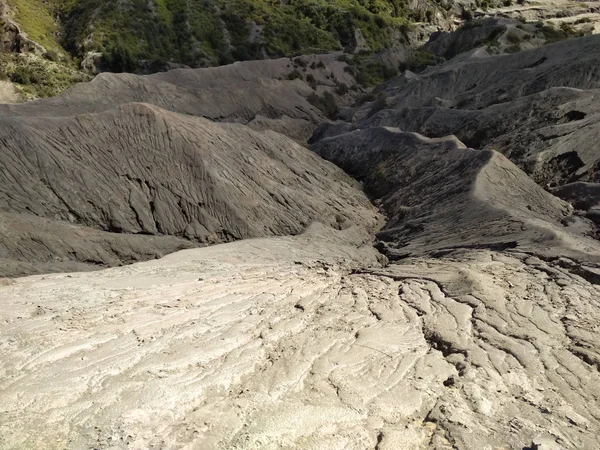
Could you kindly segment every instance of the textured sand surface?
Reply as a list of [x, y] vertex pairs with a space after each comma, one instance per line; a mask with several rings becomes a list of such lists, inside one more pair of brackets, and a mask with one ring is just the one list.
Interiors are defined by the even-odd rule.
[[[596, 449], [600, 430], [598, 327], [600, 316], [599, 290], [579, 276], [526, 255], [472, 250], [441, 259], [415, 259], [383, 268], [371, 246], [355, 228], [337, 233], [316, 225], [300, 237], [251, 240], [176, 253], [157, 261], [90, 273], [37, 276], [4, 282], [0, 290], [0, 361], [0, 448], [194, 449], [353, 449], [500, 448], [521, 449], [537, 441], [548, 444], [537, 448]], [[365, 271], [355, 270], [368, 265], [375, 268]]]

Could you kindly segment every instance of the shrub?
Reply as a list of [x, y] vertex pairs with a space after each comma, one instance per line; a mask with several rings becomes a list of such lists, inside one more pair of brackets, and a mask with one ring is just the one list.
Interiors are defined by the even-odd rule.
[[301, 72], [296, 69], [295, 69], [287, 75], [287, 79], [290, 80], [300, 79], [303, 80], [304, 78]]
[[439, 64], [445, 60], [437, 56], [430, 52], [423, 50], [418, 50], [411, 56], [407, 62], [400, 64], [400, 71], [410, 70], [416, 72], [421, 71], [430, 66]]
[[23, 67], [17, 67], [10, 75], [10, 79], [12, 82], [24, 85], [28, 85], [32, 84], [32, 83], [29, 71]]
[[483, 27], [484, 25], [484, 21], [480, 20], [475, 20], [471, 19], [465, 22], [462, 26], [457, 29], [460, 30], [466, 30]]
[[374, 101], [376, 97], [375, 97], [373, 93], [370, 92], [365, 94], [359, 99], [359, 103], [364, 103]]
[[339, 83], [336, 88], [336, 94], [342, 96], [347, 94], [349, 90], [348, 86], [344, 83]]
[[519, 44], [514, 44], [508, 47], [507, 47], [505, 51], [508, 53], [516, 53], [520, 51], [521, 49]]
[[429, 8], [429, 9], [426, 10], [425, 17], [426, 17], [426, 21], [430, 23], [433, 22], [434, 16], [435, 18], [435, 14], [434, 10], [433, 10]]
[[521, 41], [521, 38], [515, 34], [510, 32], [509, 32], [506, 37], [508, 42], [513, 43], [517, 43]]
[[464, 8], [461, 11], [461, 19], [466, 22], [465, 25], [473, 21], [473, 14], [471, 10]]
[[58, 53], [55, 50], [49, 49], [43, 55], [47, 60], [55, 62], [59, 61], [60, 57]]
[[367, 87], [375, 86], [384, 82], [397, 75], [398, 71], [396, 68], [386, 63], [379, 61], [375, 61], [368, 57], [355, 56], [350, 66], [346, 66], [344, 70], [354, 76], [358, 84]]
[[571, 24], [563, 23], [559, 29], [555, 28], [551, 26], [543, 25], [539, 27], [545, 38], [547, 42], [553, 42], [569, 38], [570, 37], [580, 36], [582, 34], [575, 30]]
[[372, 105], [369, 114], [372, 115], [386, 108], [387, 106], [387, 100], [385, 96], [381, 94], [375, 99], [375, 100]]
[[293, 61], [296, 66], [299, 66], [304, 68], [307, 66], [307, 62], [301, 57], [298, 57], [293, 60]]
[[323, 112], [325, 116], [329, 118], [333, 118], [337, 112], [338, 108], [334, 96], [330, 92], [326, 92], [321, 96], [317, 95], [316, 93], [312, 93], [307, 99], [311, 104], [319, 109]]
[[112, 47], [110, 47], [103, 52], [102, 61], [103, 66], [110, 71], [118, 73], [123, 72], [134, 72], [137, 67], [137, 59], [132, 49], [123, 44], [119, 43]]

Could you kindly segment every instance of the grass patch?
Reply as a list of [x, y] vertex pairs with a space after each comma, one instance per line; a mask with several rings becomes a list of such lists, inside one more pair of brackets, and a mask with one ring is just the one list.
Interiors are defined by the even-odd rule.
[[29, 38], [42, 45], [50, 50], [61, 51], [62, 49], [56, 37], [59, 29], [54, 19], [54, 7], [55, 3], [41, 0], [8, 0], [8, 4], [15, 13], [15, 20], [27, 34]]
[[31, 54], [22, 54], [0, 53], [0, 79], [10, 80], [15, 84], [17, 91], [24, 95], [27, 99], [43, 98], [57, 95], [64, 91], [77, 82], [85, 81], [89, 81], [89, 76], [63, 64], [56, 63]]
[[408, 61], [400, 65], [400, 70], [402, 71], [409, 70], [413, 72], [418, 72], [422, 71], [428, 67], [440, 64], [445, 61], [444, 58], [439, 57], [428, 51], [424, 50], [416, 50], [413, 54], [408, 60]]

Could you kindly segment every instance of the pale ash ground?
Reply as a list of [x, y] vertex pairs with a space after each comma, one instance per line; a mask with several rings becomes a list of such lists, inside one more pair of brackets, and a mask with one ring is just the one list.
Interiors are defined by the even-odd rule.
[[[176, 253], [159, 260], [91, 273], [38, 276], [3, 282], [0, 291], [0, 448], [189, 449], [427, 449], [520, 449], [537, 443], [539, 449], [600, 449], [599, 355], [600, 291], [582, 278], [529, 256], [476, 250], [441, 259], [412, 259], [383, 269], [367, 240], [356, 231], [333, 232], [317, 226], [302, 236], [251, 240]], [[373, 270], [353, 270], [370, 265]]]

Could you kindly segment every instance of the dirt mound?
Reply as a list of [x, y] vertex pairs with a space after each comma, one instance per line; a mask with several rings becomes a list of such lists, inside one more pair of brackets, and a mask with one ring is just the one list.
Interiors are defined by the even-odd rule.
[[[176, 236], [202, 245], [260, 236], [296, 234], [315, 221], [343, 228], [352, 222], [373, 230], [377, 223], [377, 214], [355, 182], [339, 169], [282, 135], [272, 132], [257, 132], [238, 124], [218, 124], [205, 119], [168, 112], [146, 104], [129, 104], [114, 110], [96, 114], [51, 118], [0, 118], [0, 158], [5, 162], [0, 177], [0, 211], [38, 216], [114, 233]], [[5, 244], [8, 258], [36, 261], [28, 252], [21, 253], [12, 245]], [[90, 259], [79, 252], [71, 252], [70, 260], [82, 261]], [[3, 234], [1, 240], [11, 240], [10, 236]], [[131, 255], [123, 256], [124, 262], [132, 259]], [[21, 242], [24, 247], [34, 245]]]
[[504, 156], [489, 150], [481, 151], [467, 148], [454, 137], [429, 139], [414, 133], [405, 133], [397, 129], [376, 127], [351, 132], [320, 140], [313, 145], [313, 150], [364, 182], [367, 193], [383, 208], [388, 220], [378, 237], [389, 244], [388, 253], [393, 258], [450, 250], [456, 248], [519, 248], [539, 252], [561, 253], [565, 239], [569, 241], [570, 251], [586, 251], [585, 239], [576, 244], [577, 238], [571, 237], [565, 224], [573, 220], [571, 206], [546, 192]]
[[571, 182], [599, 182], [600, 155], [595, 144], [597, 138], [600, 109], [596, 100], [600, 83], [600, 74], [597, 69], [599, 35], [583, 38], [573, 39], [510, 55], [484, 56], [478, 53], [460, 57], [418, 75], [397, 77], [379, 89], [380, 99], [375, 103], [366, 103], [355, 110], [352, 121], [354, 128], [389, 126], [434, 137], [454, 135], [468, 146], [479, 149], [491, 149], [503, 153], [542, 186], [554, 187]]
[[[60, 96], [17, 105], [0, 105], [0, 117], [34, 116], [56, 117], [106, 111], [127, 103], [137, 102], [148, 103], [166, 110], [228, 122], [247, 123], [261, 117], [275, 121], [282, 120], [287, 122], [287, 128], [282, 128], [292, 137], [302, 142], [311, 135], [304, 129], [309, 126], [312, 130], [326, 119], [322, 112], [307, 100], [312, 95], [321, 95], [325, 92], [334, 92], [340, 84], [354, 85], [354, 78], [344, 70], [346, 63], [337, 60], [337, 54], [261, 61], [252, 61], [205, 69], [178, 69], [146, 76], [106, 73], [100, 74], [90, 82], [78, 84]], [[290, 127], [289, 121], [297, 121], [297, 127]], [[342, 104], [350, 98], [345, 99], [335, 96]]]

